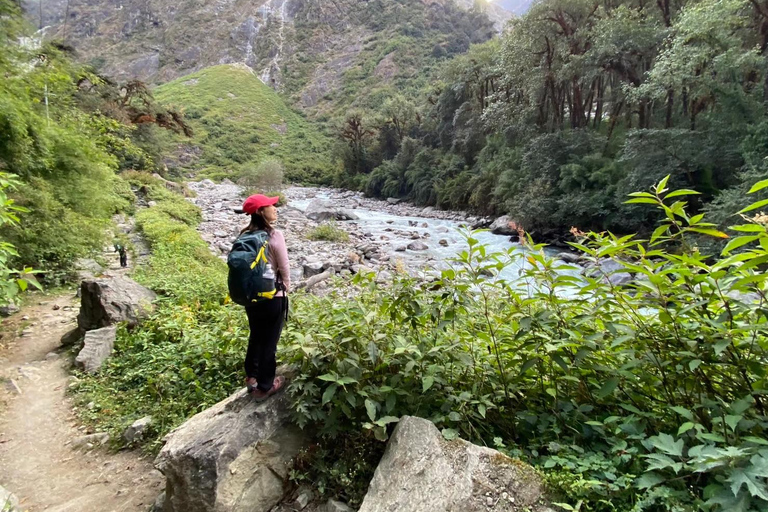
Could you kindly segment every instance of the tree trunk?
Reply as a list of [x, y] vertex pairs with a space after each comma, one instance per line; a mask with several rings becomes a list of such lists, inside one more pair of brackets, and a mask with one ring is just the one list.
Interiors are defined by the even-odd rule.
[[670, 87], [667, 92], [666, 110], [665, 127], [667, 129], [672, 128], [672, 118], [674, 102], [674, 90]]

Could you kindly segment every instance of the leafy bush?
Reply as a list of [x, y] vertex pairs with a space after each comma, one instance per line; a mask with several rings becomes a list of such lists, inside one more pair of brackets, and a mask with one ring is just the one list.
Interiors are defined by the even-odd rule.
[[[689, 217], [677, 197], [694, 192], [666, 190], [666, 179], [650, 193], [637, 194], [631, 202], [656, 204], [666, 219], [649, 240], [590, 233], [576, 246], [589, 259], [611, 258], [636, 277], [628, 284], [614, 285], [600, 271], [584, 279], [562, 272], [568, 268], [545, 256], [537, 245], [524, 252], [489, 254], [469, 235], [468, 248], [437, 282], [425, 283], [400, 275], [389, 289], [381, 289], [370, 275], [354, 278], [362, 290], [352, 305], [333, 293], [309, 310], [296, 310], [284, 357], [299, 367], [298, 377], [289, 384], [298, 420], [332, 439], [351, 431], [369, 431], [375, 438], [385, 440], [390, 427], [404, 413], [431, 418], [449, 439], [458, 434], [525, 458], [538, 465], [574, 509], [599, 511], [618, 510], [761, 510], [768, 502], [764, 457], [768, 456], [764, 394], [767, 322], [764, 314], [766, 277], [758, 269], [768, 256], [761, 243], [768, 243], [766, 221], [733, 228], [745, 234], [727, 243], [722, 260], [709, 261], [691, 243], [700, 235], [725, 237], [699, 216]], [[514, 283], [485, 278], [511, 265], [520, 269], [520, 280]], [[730, 252], [751, 243], [749, 251], [732, 256]], [[310, 478], [329, 478], [310, 470]]]
[[[9, 259], [19, 256], [13, 244], [0, 240], [0, 305], [5, 305], [14, 300], [18, 293], [26, 290], [30, 283], [37, 287], [37, 280], [28, 278], [34, 271], [29, 267], [19, 270], [9, 267]], [[0, 171], [0, 226], [7, 225], [19, 225], [19, 219], [16, 214], [26, 212], [27, 210], [14, 204], [13, 200], [8, 198], [6, 191], [12, 190], [20, 184], [16, 177]]]
[[335, 223], [330, 222], [326, 222], [314, 228], [307, 233], [307, 238], [311, 240], [321, 240], [333, 242], [345, 242], [349, 241], [349, 233], [335, 225]]
[[278, 160], [270, 159], [261, 162], [254, 167], [242, 171], [242, 176], [238, 182], [245, 187], [269, 190], [279, 190], [283, 187], [284, 179], [284, 169], [282, 163]]

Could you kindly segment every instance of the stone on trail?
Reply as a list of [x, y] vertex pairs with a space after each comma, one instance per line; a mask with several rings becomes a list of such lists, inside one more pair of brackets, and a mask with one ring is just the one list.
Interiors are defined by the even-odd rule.
[[354, 510], [347, 505], [341, 502], [331, 499], [324, 506], [320, 508], [319, 512], [354, 512]]
[[495, 511], [514, 512], [525, 510], [532, 512], [551, 512], [544, 497], [544, 487], [534, 468], [518, 460], [510, 458], [493, 449], [475, 445], [460, 439], [446, 441], [435, 425], [425, 419], [403, 415], [396, 427], [372, 480], [359, 512], [387, 512], [395, 510], [401, 512], [466, 512]]
[[16, 496], [6, 489], [0, 485], [0, 511], [5, 512], [20, 512], [21, 510], [19, 507], [19, 502]]
[[111, 326], [93, 330], [86, 332], [83, 343], [83, 347], [75, 359], [75, 365], [80, 368], [89, 373], [96, 373], [111, 354], [114, 348], [117, 326]]
[[78, 437], [74, 439], [71, 443], [72, 448], [77, 449], [83, 448], [87, 450], [94, 448], [94, 447], [106, 444], [110, 438], [109, 434], [104, 432], [100, 433], [95, 433]]
[[165, 445], [155, 460], [155, 465], [166, 477], [166, 499], [164, 512], [267, 512], [282, 500], [287, 489], [287, 478], [291, 460], [306, 443], [304, 433], [290, 421], [290, 400], [286, 392], [281, 392], [261, 403], [254, 401], [244, 389], [191, 418], [169, 434]]
[[9, 305], [0, 306], [0, 316], [7, 317], [12, 315], [20, 311], [20, 309], [17, 305], [13, 304], [7, 304]]
[[152, 420], [151, 416], [146, 416], [135, 421], [127, 428], [123, 432], [122, 436], [125, 441], [130, 444], [141, 440], [146, 432], [147, 428], [152, 424]]
[[136, 326], [141, 319], [150, 313], [154, 307], [152, 303], [156, 298], [156, 294], [152, 291], [125, 277], [108, 277], [104, 278], [83, 280], [80, 287], [81, 305], [78, 319], [78, 326], [83, 330], [97, 329], [121, 322], [127, 322], [129, 326]]

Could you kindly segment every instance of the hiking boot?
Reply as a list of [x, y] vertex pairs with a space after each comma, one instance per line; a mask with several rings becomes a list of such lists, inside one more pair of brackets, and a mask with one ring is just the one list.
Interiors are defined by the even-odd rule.
[[256, 378], [251, 377], [247, 377], [245, 381], [247, 392], [250, 393], [257, 389], [257, 382]]
[[256, 401], [260, 402], [265, 400], [279, 391], [283, 387], [285, 383], [285, 379], [281, 376], [277, 376], [274, 380], [272, 386], [270, 390], [266, 391], [256, 388], [250, 393]]

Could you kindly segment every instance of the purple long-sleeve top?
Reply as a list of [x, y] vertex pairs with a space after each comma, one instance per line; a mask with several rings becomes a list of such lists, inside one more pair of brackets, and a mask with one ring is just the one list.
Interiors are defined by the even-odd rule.
[[269, 247], [269, 262], [274, 270], [279, 281], [284, 284], [286, 292], [279, 291], [275, 296], [283, 296], [290, 291], [290, 266], [288, 256], [287, 248], [284, 236], [282, 232], [278, 230], [273, 230], [270, 236]]

